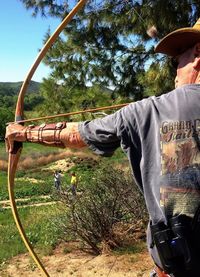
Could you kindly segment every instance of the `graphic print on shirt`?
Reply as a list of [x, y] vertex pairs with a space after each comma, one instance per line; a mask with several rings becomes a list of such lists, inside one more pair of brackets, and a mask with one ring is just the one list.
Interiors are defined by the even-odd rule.
[[172, 216], [180, 214], [185, 214], [189, 216], [193, 216], [200, 202], [200, 118], [193, 121], [166, 121], [162, 122], [160, 130], [161, 154], [161, 172], [160, 195], [160, 204], [166, 216]]

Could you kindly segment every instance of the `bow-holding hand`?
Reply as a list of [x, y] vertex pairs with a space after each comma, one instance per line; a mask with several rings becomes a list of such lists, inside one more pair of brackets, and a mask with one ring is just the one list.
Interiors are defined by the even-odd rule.
[[6, 151], [10, 153], [13, 151], [14, 145], [14, 141], [23, 142], [27, 141], [26, 132], [26, 127], [25, 127], [21, 125], [16, 123], [11, 123], [13, 124], [9, 124], [6, 129], [5, 141], [6, 143]]

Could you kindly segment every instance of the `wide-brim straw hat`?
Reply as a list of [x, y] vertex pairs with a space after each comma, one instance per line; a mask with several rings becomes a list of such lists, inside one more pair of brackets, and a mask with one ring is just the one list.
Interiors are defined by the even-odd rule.
[[200, 42], [200, 17], [193, 27], [190, 27], [178, 29], [172, 32], [167, 35], [156, 45], [155, 50], [156, 53], [161, 53], [166, 54], [173, 57], [179, 55], [185, 51], [185, 50], [190, 48], [197, 43]]

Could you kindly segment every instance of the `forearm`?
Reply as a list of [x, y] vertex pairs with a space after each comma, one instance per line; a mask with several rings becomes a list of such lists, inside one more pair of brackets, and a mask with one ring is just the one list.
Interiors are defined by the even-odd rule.
[[51, 124], [46, 124], [48, 125], [43, 124], [39, 126], [34, 127], [31, 126], [27, 127], [26, 131], [26, 135], [27, 141], [39, 143], [44, 145], [61, 147], [63, 148], [67, 147], [72, 148], [81, 148], [85, 146], [87, 146], [86, 145], [82, 139], [78, 130], [78, 124], [77, 122], [73, 123], [69, 123], [61, 122], [63, 123]]
[[7, 151], [12, 152], [14, 148], [14, 141], [23, 142], [33, 142], [49, 146], [54, 146], [63, 148], [67, 147], [72, 148], [81, 148], [86, 146], [80, 135], [78, 128], [78, 122], [72, 123], [60, 122], [62, 123], [50, 124], [42, 124], [39, 126], [33, 126], [35, 125], [25, 127], [17, 123], [8, 125], [6, 129], [6, 134], [5, 138], [6, 146]]
[[74, 122], [76, 123], [67, 123], [67, 124], [66, 128], [62, 129], [61, 133], [60, 134], [60, 138], [62, 142], [62, 143], [66, 145], [66, 147], [75, 148], [80, 148], [85, 147], [87, 146], [83, 140], [80, 135], [80, 133], [78, 129], [78, 122]]

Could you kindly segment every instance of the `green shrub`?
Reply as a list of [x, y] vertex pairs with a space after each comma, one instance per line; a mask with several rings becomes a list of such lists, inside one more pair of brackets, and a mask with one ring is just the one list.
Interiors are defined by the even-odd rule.
[[136, 186], [130, 173], [111, 167], [107, 163], [99, 165], [98, 169], [94, 171], [86, 183], [81, 183], [82, 191], [76, 198], [69, 194], [58, 194], [57, 197], [63, 202], [62, 209], [66, 212], [62, 212], [63, 216], [59, 218], [57, 223], [64, 231], [68, 235], [73, 234], [89, 245], [95, 253], [100, 253], [102, 249], [101, 244], [106, 244], [111, 248], [120, 246], [121, 241], [115, 234], [115, 226], [121, 222], [134, 224], [137, 228], [139, 220], [146, 221], [147, 215], [143, 198]]

